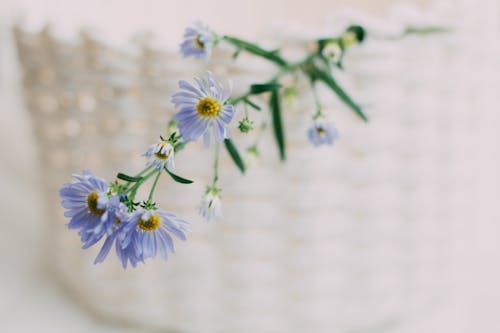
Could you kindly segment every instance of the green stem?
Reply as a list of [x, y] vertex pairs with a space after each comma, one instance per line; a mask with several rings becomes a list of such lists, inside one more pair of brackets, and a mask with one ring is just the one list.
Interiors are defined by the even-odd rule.
[[215, 146], [214, 166], [214, 175], [213, 180], [212, 187], [216, 187], [219, 177], [219, 159], [220, 145], [218, 142]]
[[156, 187], [161, 174], [161, 171], [163, 170], [158, 170], [149, 194], [148, 198], [148, 202], [151, 202], [153, 197], [154, 192]]
[[248, 118], [248, 107], [246, 103], [245, 102], [244, 109], [245, 117]]
[[[309, 55], [304, 59], [294, 64], [289, 65], [281, 69], [280, 71], [264, 84], [268, 84], [275, 83], [282, 77], [287, 74], [292, 73], [296, 73], [297, 69], [301, 68], [311, 62], [311, 60], [315, 57], [315, 53], [311, 55]], [[249, 97], [253, 95], [250, 90], [244, 94], [234, 98], [230, 99], [228, 103], [233, 105], [237, 105], [238, 103], [243, 102]]]
[[310, 81], [311, 87], [311, 88], [315, 102], [316, 108], [316, 112], [314, 116], [312, 117], [315, 119], [317, 119], [322, 116], [322, 106], [317, 92], [316, 85], [314, 81]]
[[130, 191], [130, 199], [133, 200], [139, 187], [155, 173], [159, 170], [154, 170], [144, 176], [140, 181], [136, 182], [134, 186], [133, 186], [129, 189], [127, 189], [125, 193], [129, 193]]
[[267, 127], [267, 121], [263, 120], [265, 121], [262, 121], [260, 126], [259, 127], [259, 132], [258, 130], [257, 135], [254, 142], [254, 146], [256, 146], [258, 145], [260, 141], [263, 136], [264, 132]]
[[154, 166], [150, 165], [151, 166], [147, 167], [140, 172], [136, 175], [135, 176], [135, 177], [139, 177], [141, 176], [148, 171]]

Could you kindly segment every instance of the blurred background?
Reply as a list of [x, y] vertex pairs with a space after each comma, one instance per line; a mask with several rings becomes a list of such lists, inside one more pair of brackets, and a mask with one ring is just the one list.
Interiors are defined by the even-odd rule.
[[[263, 1], [237, 2], [224, 0], [171, 2], [155, 0], [18, 1], [3, 0], [0, 4], [0, 133], [1, 226], [0, 323], [2, 332], [223, 332], [455, 332], [500, 332], [500, 244], [498, 120], [500, 0], [414, 0]], [[180, 59], [175, 53], [184, 28], [198, 18], [210, 24], [214, 30], [248, 38], [292, 43], [336, 31], [353, 22], [365, 24], [375, 37], [346, 58], [347, 73], [339, 75], [347, 87], [366, 106], [372, 121], [364, 127], [324, 91], [325, 104], [338, 111], [336, 121], [343, 138], [332, 150], [314, 151], [302, 142], [302, 107], [311, 103], [310, 96], [300, 96], [290, 115], [290, 160], [281, 168], [272, 147], [262, 152], [266, 159], [241, 180], [226, 158], [225, 222], [221, 225], [205, 225], [196, 216], [194, 208], [210, 171], [189, 163], [205, 153], [199, 146], [178, 165], [199, 180], [193, 189], [167, 188], [165, 196], [175, 194], [179, 202], [172, 205], [196, 223], [192, 237], [166, 265], [158, 260], [138, 269], [123, 271], [116, 262], [96, 267], [91, 264], [96, 252], [81, 252], [76, 236], [65, 229], [56, 189], [73, 173], [89, 166], [108, 178], [126, 163], [139, 168], [142, 162], [137, 153], [155, 139], [166, 112], [173, 112], [167, 101], [177, 81], [203, 69], [202, 65]], [[399, 32], [408, 24], [442, 24], [454, 28], [449, 35], [410, 37], [403, 41], [389, 41], [376, 37]], [[266, 74], [268, 68], [250, 61], [230, 68], [236, 85]], [[90, 54], [114, 70], [77, 66], [71, 61]], [[145, 64], [159, 73], [146, 77], [138, 68]], [[147, 95], [129, 91], [139, 83]], [[215, 71], [229, 61], [222, 53]], [[117, 118], [125, 128], [120, 134], [115, 128]], [[56, 95], [67, 88], [74, 95]], [[110, 86], [115, 100], [104, 94]], [[293, 193], [274, 201], [284, 191]]]

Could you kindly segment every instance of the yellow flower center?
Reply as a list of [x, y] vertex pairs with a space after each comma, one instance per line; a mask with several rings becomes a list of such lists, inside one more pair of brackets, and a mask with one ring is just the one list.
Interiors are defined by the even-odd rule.
[[209, 117], [213, 118], [218, 116], [221, 110], [221, 105], [215, 98], [209, 97], [205, 97], [199, 101], [196, 107], [198, 114], [204, 117]]
[[201, 40], [199, 34], [195, 39], [196, 47], [197, 45], [200, 49], [204, 49], [205, 45]]
[[317, 127], [316, 129], [317, 133], [321, 135], [322, 134], [326, 132], [324, 128], [320, 127]]
[[98, 206], [97, 202], [98, 200], [98, 196], [97, 192], [94, 191], [87, 196], [87, 201], [88, 207], [90, 212], [97, 215], [101, 215], [106, 211], [103, 209], [99, 209]]
[[161, 219], [159, 215], [157, 214], [153, 214], [155, 215], [151, 215], [145, 222], [141, 217], [138, 221], [138, 224], [139, 228], [145, 231], [152, 231], [157, 229], [161, 224]]
[[159, 158], [157, 159], [166, 160], [169, 156], [169, 152], [168, 149], [166, 154], [160, 152], [164, 149], [164, 148], [166, 144], [167, 143], [163, 142], [161, 147], [158, 153], [155, 153], [155, 157]]

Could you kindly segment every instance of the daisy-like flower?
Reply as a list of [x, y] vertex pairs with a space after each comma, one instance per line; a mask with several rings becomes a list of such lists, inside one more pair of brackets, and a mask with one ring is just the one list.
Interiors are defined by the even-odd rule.
[[215, 39], [215, 35], [213, 31], [209, 27], [209, 26], [200, 22], [195, 22], [194, 27], [189, 27], [185, 29], [184, 37], [183, 41], [180, 45], [180, 50], [183, 57], [187, 57], [191, 56], [204, 61], [208, 62], [210, 58], [212, 49], [214, 45]]
[[216, 142], [221, 142], [225, 139], [231, 137], [227, 127], [233, 118], [235, 113], [235, 108], [230, 104], [226, 104], [231, 94], [231, 88], [224, 89], [223, 85], [215, 79], [211, 72], [207, 72], [207, 79], [195, 78], [198, 88], [183, 80], [179, 81], [179, 87], [183, 90], [172, 95], [172, 102], [178, 110], [175, 116], [180, 133], [184, 140], [188, 141], [192, 141], [197, 139], [203, 135], [205, 146], [209, 146], [210, 140], [209, 127], [213, 126], [213, 133]]
[[206, 221], [218, 221], [222, 220], [221, 205], [220, 189], [215, 187], [211, 187], [207, 189], [207, 190], [200, 203], [198, 207], [199, 213]]
[[175, 251], [173, 240], [170, 234], [174, 235], [181, 240], [186, 240], [185, 233], [188, 229], [188, 223], [171, 213], [160, 210], [148, 210], [140, 208], [129, 214], [122, 214], [123, 222], [119, 226], [114, 233], [108, 236], [95, 260], [95, 264], [102, 262], [107, 256], [114, 242], [117, 256], [120, 260], [124, 269], [130, 263], [132, 267], [136, 267], [137, 263], [146, 261], [144, 259], [156, 257], [158, 253], [165, 261], [168, 256], [168, 252], [174, 253]]
[[[121, 239], [118, 239], [122, 251], [119, 255], [123, 255], [122, 263], [128, 259], [134, 266], [134, 260], [138, 260], [143, 261], [148, 258], [154, 258], [158, 254], [166, 261], [168, 252], [174, 253], [175, 251], [173, 240], [170, 234], [174, 235], [181, 240], [186, 240], [185, 231], [188, 231], [188, 223], [172, 213], [159, 210], [148, 210], [140, 208], [129, 215], [129, 219], [121, 231], [123, 234]], [[135, 253], [131, 250], [134, 249]]]
[[131, 267], [136, 267], [137, 263], [145, 261], [141, 256], [138, 255], [133, 243], [128, 244], [126, 247], [122, 247], [122, 242], [125, 236], [124, 230], [127, 225], [130, 221], [130, 215], [126, 214], [125, 212], [121, 212], [115, 221], [115, 229], [113, 233], [107, 236], [105, 241], [94, 262], [96, 264], [103, 262], [109, 253], [114, 243], [117, 256], [121, 262], [124, 269], [125, 269], [130, 261]]
[[152, 165], [156, 168], [162, 170], [166, 166], [170, 170], [174, 170], [174, 149], [171, 144], [165, 141], [161, 140], [161, 141], [157, 143], [150, 146], [147, 151], [142, 155], [148, 158], [146, 165], [148, 167]]
[[81, 175], [73, 174], [74, 182], [64, 184], [60, 191], [60, 195], [62, 199], [61, 205], [66, 209], [65, 217], [71, 218], [67, 228], [79, 230], [79, 234], [85, 247], [89, 247], [99, 240], [104, 234], [101, 224], [101, 220], [106, 212], [106, 206], [98, 203], [101, 198], [107, 198], [108, 185], [106, 181], [96, 177], [89, 171], [85, 170]]
[[104, 212], [101, 216], [100, 222], [93, 231], [93, 237], [96, 240], [83, 248], [87, 248], [92, 245], [98, 241], [102, 238], [104, 234], [110, 235], [114, 232], [124, 219], [125, 213], [127, 208], [120, 200], [120, 196], [116, 194], [110, 197], [106, 196], [101, 196], [98, 200], [97, 204], [99, 208], [104, 210]]
[[329, 125], [324, 123], [320, 123], [316, 122], [308, 131], [308, 137], [310, 142], [316, 147], [325, 144], [332, 145], [338, 137], [338, 133], [337, 129]]
[[331, 62], [333, 63], [337, 63], [340, 61], [343, 52], [338, 42], [334, 41], [327, 43], [323, 48], [321, 52], [323, 56]]

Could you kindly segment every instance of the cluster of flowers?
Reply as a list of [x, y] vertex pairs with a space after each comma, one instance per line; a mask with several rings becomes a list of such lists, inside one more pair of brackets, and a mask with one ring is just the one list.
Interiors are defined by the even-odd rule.
[[62, 199], [62, 206], [67, 210], [65, 214], [70, 220], [68, 228], [78, 230], [84, 249], [88, 248], [105, 238], [102, 247], [94, 262], [99, 263], [105, 259], [115, 242], [116, 253], [125, 269], [129, 263], [134, 267], [140, 262], [159, 255], [166, 260], [168, 252], [175, 252], [171, 234], [182, 240], [186, 239], [185, 233], [188, 229], [188, 223], [174, 214], [146, 206], [136, 208], [133, 212], [129, 210], [123, 201], [124, 195], [115, 192], [103, 179], [96, 177], [89, 171], [85, 171], [80, 175], [74, 175], [75, 181], [64, 185], [60, 192]]
[[[113, 183], [108, 185], [106, 181], [93, 175], [90, 171], [85, 171], [80, 175], [73, 175], [75, 181], [64, 184], [60, 192], [63, 207], [67, 210], [65, 216], [70, 218], [68, 228], [78, 230], [84, 249], [89, 248], [105, 237], [102, 247], [94, 262], [99, 263], [105, 260], [114, 242], [117, 255], [125, 269], [129, 263], [134, 267], [140, 262], [159, 255], [166, 260], [168, 252], [174, 252], [174, 245], [171, 234], [182, 240], [186, 239], [185, 233], [188, 229], [189, 223], [172, 213], [158, 209], [152, 199], [157, 182], [162, 172], [167, 172], [176, 180], [182, 183], [192, 182], [173, 174], [175, 148], [180, 146], [178, 134], [174, 132], [168, 139], [161, 139], [158, 143], [151, 145], [143, 155], [147, 158], [146, 169], [135, 177], [120, 174], [116, 177], [128, 184]], [[235, 111], [234, 107], [226, 103], [231, 93], [231, 89], [225, 89], [221, 83], [216, 80], [210, 71], [206, 79], [195, 78], [197, 87], [185, 81], [179, 81], [181, 91], [173, 95], [172, 102], [179, 111], [175, 116], [178, 128], [184, 141], [196, 140], [202, 135], [207, 148], [210, 143], [210, 134], [209, 127], [213, 129], [213, 137], [217, 143], [229, 137], [229, 131], [227, 127], [233, 118]], [[216, 181], [208, 188], [199, 207], [200, 215], [207, 220], [219, 220], [221, 215], [219, 190]], [[141, 202], [134, 202], [137, 190], [146, 180], [156, 175], [148, 200]]]
[[[118, 173], [116, 181], [109, 183], [87, 171], [74, 176], [74, 181], [63, 185], [60, 194], [66, 217], [70, 219], [68, 227], [78, 231], [84, 250], [105, 239], [94, 263], [99, 263], [106, 259], [114, 243], [116, 254], [125, 269], [129, 262], [134, 268], [138, 263], [159, 255], [166, 260], [169, 252], [174, 253], [174, 244], [172, 235], [182, 240], [187, 239], [185, 234], [189, 229], [189, 223], [172, 213], [161, 210], [152, 199], [160, 176], [165, 173], [178, 182], [187, 184], [191, 181], [174, 174], [174, 156], [189, 142], [203, 138], [204, 146], [210, 148], [212, 139], [215, 143], [214, 174], [212, 184], [208, 186], [199, 206], [199, 214], [208, 221], [222, 219], [220, 190], [218, 183], [219, 144], [223, 143], [238, 168], [244, 173], [246, 164], [231, 140], [229, 126], [235, 117], [237, 103], [244, 103], [245, 116], [239, 123], [238, 129], [245, 134], [253, 130], [253, 123], [248, 116], [247, 106], [261, 111], [261, 107], [251, 100], [254, 95], [269, 94], [269, 105], [272, 115], [274, 131], [281, 157], [285, 157], [285, 145], [281, 120], [280, 91], [279, 75], [268, 82], [252, 85], [247, 93], [238, 97], [231, 97], [232, 91], [230, 84], [223, 85], [210, 71], [204, 78], [194, 77], [195, 85], [183, 80], [179, 81], [179, 91], [172, 95], [171, 101], [177, 111], [170, 123], [168, 135], [149, 147], [143, 156], [147, 158], [145, 169], [135, 176]], [[300, 63], [292, 64], [284, 59], [275, 51], [267, 51], [254, 44], [229, 36], [218, 36], [206, 25], [198, 23], [193, 27], [187, 28], [181, 46], [181, 54], [186, 57], [191, 56], [208, 62], [213, 48], [223, 40], [236, 47], [236, 52], [246, 51], [278, 65], [282, 73], [292, 74], [300, 70], [309, 77], [317, 108], [312, 115], [313, 122], [306, 136], [314, 146], [331, 145], [338, 136], [337, 130], [329, 123], [324, 121], [325, 116], [315, 90], [315, 82], [320, 81], [327, 85], [350, 107], [362, 118], [366, 119], [360, 109], [337, 84], [331, 75], [331, 64], [336, 64], [340, 69], [343, 55], [347, 47], [361, 41], [364, 37], [364, 30], [357, 26], [349, 28], [340, 38], [318, 40], [318, 50]], [[147, 201], [136, 201], [137, 190], [150, 178], [154, 178]], [[246, 150], [258, 156], [257, 145], [253, 145]]]

